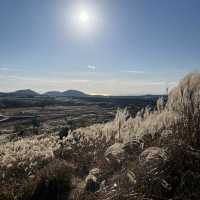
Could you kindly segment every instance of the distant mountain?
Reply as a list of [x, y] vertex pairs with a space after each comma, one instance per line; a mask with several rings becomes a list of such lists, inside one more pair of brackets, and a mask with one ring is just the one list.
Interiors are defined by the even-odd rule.
[[89, 95], [77, 90], [68, 90], [66, 92], [65, 90], [62, 94], [65, 96], [72, 97], [84, 97], [89, 96]]
[[68, 90], [63, 92], [57, 91], [49, 91], [43, 94], [40, 94], [34, 91], [29, 89], [24, 89], [26, 90], [19, 90], [12, 92], [6, 93], [0, 92], [0, 96], [8, 96], [25, 97], [31, 97], [38, 96], [42, 95], [52, 97], [58, 97], [62, 96], [69, 97], [85, 97], [89, 96], [89, 95], [77, 90]]
[[21, 97], [32, 96], [30, 97], [35, 96], [41, 95], [40, 94], [34, 91], [29, 89], [24, 89], [26, 90], [16, 90], [18, 91], [7, 93], [12, 96], [17, 96]]
[[45, 93], [42, 95], [53, 97], [63, 96], [63, 93], [59, 91], [49, 91]]
[[12, 96], [15, 97], [30, 97], [41, 96], [58, 97], [91, 97], [98, 98], [96, 97], [111, 98], [120, 98], [120, 99], [124, 98], [128, 99], [126, 98], [133, 99], [131, 98], [137, 99], [141, 99], [139, 98], [146, 99], [153, 99], [157, 98], [164, 97], [165, 100], [167, 97], [167, 95], [149, 95], [151, 94], [143, 95], [139, 95], [133, 96], [135, 95], [119, 96], [110, 96], [94, 95], [90, 95], [80, 91], [76, 90], [67, 90], [63, 92], [57, 91], [49, 91], [45, 93], [41, 94], [38, 93], [30, 89], [26, 89], [24, 90], [19, 90], [12, 92], [4, 93], [6, 92], [0, 92], [0, 97]]
[[62, 96], [67, 97], [83, 97], [90, 96], [80, 91], [76, 90], [68, 90], [63, 92], [57, 91], [49, 91], [43, 94], [43, 95], [53, 97], [58, 97]]

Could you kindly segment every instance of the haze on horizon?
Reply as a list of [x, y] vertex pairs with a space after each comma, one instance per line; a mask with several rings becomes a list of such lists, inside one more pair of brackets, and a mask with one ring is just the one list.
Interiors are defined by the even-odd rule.
[[171, 88], [187, 73], [200, 69], [200, 14], [200, 0], [160, 0], [126, 0], [122, 1], [108, 0], [95, 1], [89, 0], [21, 0], [0, 0], [0, 92], [29, 88], [41, 92], [52, 90], [62, 90], [75, 89], [90, 94], [124, 95], [145, 94], [164, 94], [167, 87]]

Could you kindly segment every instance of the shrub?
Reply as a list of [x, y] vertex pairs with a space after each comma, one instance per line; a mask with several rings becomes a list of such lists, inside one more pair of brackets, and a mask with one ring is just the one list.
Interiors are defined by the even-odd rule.
[[40, 171], [37, 175], [36, 184], [35, 183], [35, 188], [31, 197], [30, 200], [67, 200], [69, 196], [71, 189], [71, 175], [72, 171], [67, 164], [63, 161], [58, 160], [54, 160], [54, 161], [50, 163]]
[[66, 162], [64, 161], [58, 160], [54, 160], [42, 169], [38, 170], [32, 178], [28, 178], [21, 180], [21, 182], [16, 184], [15, 181], [12, 185], [11, 183], [5, 187], [1, 187], [0, 196], [0, 200], [56, 200], [66, 200], [68, 197], [70, 193], [71, 189], [71, 180], [72, 168], [68, 166]]
[[2, 175], [0, 178], [0, 182], [12, 182], [13, 179], [18, 180], [22, 179], [23, 177], [27, 177], [34, 173], [38, 169], [42, 168], [48, 163], [55, 158], [56, 155], [60, 148], [60, 144], [58, 142], [58, 138], [53, 136], [36, 136], [28, 138], [21, 139], [17, 141], [9, 142], [5, 144], [0, 144], [0, 172]]
[[190, 74], [186, 76], [183, 80], [181, 80], [178, 86], [170, 92], [169, 97], [167, 104], [167, 108], [170, 112], [174, 112], [178, 114], [178, 120], [175, 127], [173, 131], [177, 136], [178, 137], [185, 141], [185, 142], [194, 146], [200, 146], [200, 73], [196, 73], [194, 74]]

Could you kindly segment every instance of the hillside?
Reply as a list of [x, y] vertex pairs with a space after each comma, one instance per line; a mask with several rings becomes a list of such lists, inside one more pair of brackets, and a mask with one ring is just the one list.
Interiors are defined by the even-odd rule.
[[66, 90], [68, 91], [64, 91], [63, 94], [64, 96], [75, 97], [84, 97], [88, 96], [88, 95], [80, 91], [74, 90]]
[[47, 96], [56, 97], [64, 96], [65, 97], [83, 97], [90, 96], [80, 91], [76, 90], [68, 90], [63, 92], [57, 91], [50, 91], [43, 94], [43, 95]]
[[59, 91], [49, 91], [45, 93], [42, 94], [45, 96], [56, 97], [63, 96], [63, 93]]
[[115, 116], [114, 120], [107, 123], [97, 124], [84, 128], [74, 129], [72, 124], [68, 123], [65, 129], [55, 132], [44, 129], [40, 133], [38, 129], [37, 135], [28, 136], [18, 135], [6, 142], [0, 144], [0, 171], [2, 175], [0, 178], [1, 183], [0, 188], [0, 199], [9, 199], [26, 200], [30, 199], [39, 200], [59, 199], [60, 200], [134, 200], [169, 200], [173, 199], [180, 200], [200, 200], [200, 172], [199, 168], [200, 164], [200, 141], [199, 137], [200, 123], [200, 74], [195, 74], [190, 74], [180, 81], [179, 85], [170, 92], [166, 103], [162, 97], [157, 102], [156, 108], [152, 109], [148, 107], [144, 108], [134, 116], [130, 115], [127, 109], [118, 109]]
[[26, 90], [18, 90], [14, 92], [7, 93], [8, 95], [13, 96], [24, 97], [29, 96], [33, 96], [31, 97], [36, 96], [40, 95], [40, 94], [34, 91], [29, 89], [24, 89]]
[[12, 92], [8, 92], [6, 93], [0, 92], [0, 96], [9, 96], [24, 97], [28, 97], [33, 96], [31, 97], [43, 95], [45, 96], [54, 97], [64, 96], [67, 97], [85, 97], [89, 96], [89, 95], [77, 90], [67, 90], [63, 92], [57, 91], [49, 91], [43, 94], [40, 94], [34, 91], [29, 89], [24, 89], [26, 90], [19, 90]]

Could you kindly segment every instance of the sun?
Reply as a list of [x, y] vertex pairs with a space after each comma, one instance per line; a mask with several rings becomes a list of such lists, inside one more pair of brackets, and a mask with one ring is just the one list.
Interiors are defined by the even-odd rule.
[[[79, 4], [81, 5], [74, 5], [71, 7], [69, 7], [69, 9], [67, 13], [67, 19], [69, 23], [68, 24], [74, 28], [69, 30], [73, 32], [73, 37], [76, 33], [85, 37], [85, 36], [89, 36], [89, 34], [96, 34], [99, 30], [99, 22], [101, 21], [96, 8], [91, 5]], [[74, 32], [75, 30], [76, 32]]]
[[79, 27], [79, 30], [83, 32], [87, 32], [87, 33], [91, 31], [92, 31], [92, 30], [94, 27], [94, 21], [93, 16], [91, 11], [87, 9], [83, 9], [79, 10], [76, 14], [76, 25], [78, 29]]
[[88, 13], [84, 11], [82, 11], [81, 13], [80, 11], [80, 15], [79, 18], [80, 22], [85, 23], [87, 23], [88, 22], [90, 18]]

